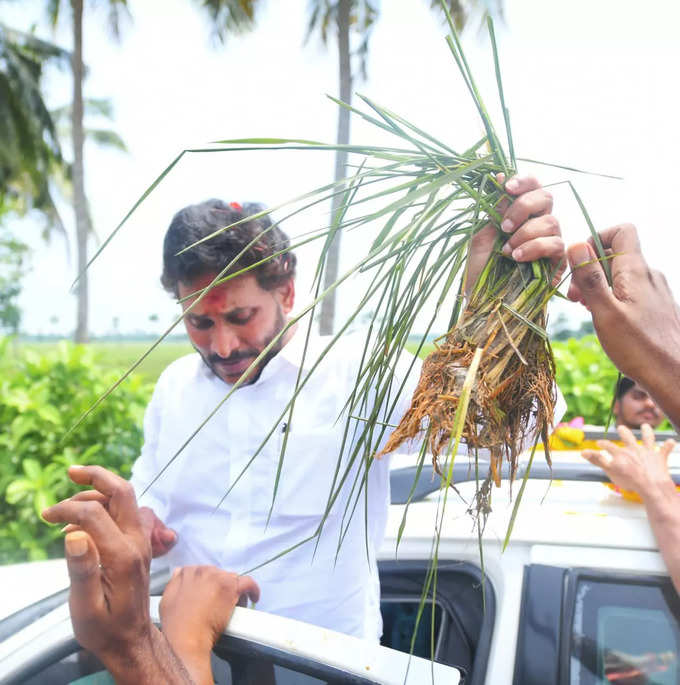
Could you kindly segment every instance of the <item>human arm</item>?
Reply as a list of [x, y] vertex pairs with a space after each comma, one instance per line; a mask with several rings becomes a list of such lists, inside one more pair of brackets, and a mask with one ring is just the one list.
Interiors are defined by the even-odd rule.
[[[551, 194], [540, 186], [538, 180], [533, 177], [514, 176], [504, 184], [505, 191], [516, 198], [511, 202], [507, 199], [502, 200], [496, 208], [502, 217], [501, 230], [510, 235], [503, 248], [503, 253], [518, 262], [528, 262], [543, 258], [549, 259], [554, 270], [553, 283], [557, 285], [566, 266], [565, 248], [558, 221], [552, 214], [553, 200]], [[470, 293], [490, 256], [498, 235], [498, 229], [493, 223], [489, 223], [471, 239], [466, 280], [466, 296]], [[502, 184], [505, 179], [502, 174], [497, 178]]]
[[45, 510], [42, 518], [51, 523], [65, 523], [78, 528], [66, 534], [65, 545], [66, 558], [71, 584], [69, 602], [74, 634], [81, 646], [91, 651], [100, 659], [119, 685], [158, 682], [184, 685], [192, 681], [165, 638], [151, 621], [149, 610], [149, 584], [150, 544], [141, 524], [133, 490], [128, 482], [99, 466], [71, 466], [69, 476], [75, 483], [94, 486], [93, 490], [84, 491]]
[[637, 492], [644, 504], [650, 525], [676, 591], [680, 594], [680, 500], [667, 466], [667, 459], [675, 444], [674, 440], [667, 440], [659, 450], [655, 448], [654, 432], [647, 423], [641, 426], [642, 445], [637, 444], [635, 437], [626, 426], [618, 426], [619, 435], [624, 444], [623, 448], [608, 440], [597, 441], [603, 452], [592, 450], [585, 450], [582, 454], [589, 462], [603, 469], [609, 479], [620, 488]]
[[675, 426], [680, 426], [680, 312], [662, 273], [649, 268], [642, 254], [635, 227], [630, 224], [622, 224], [600, 232], [600, 238], [604, 248], [610, 256], [612, 287], [608, 285], [604, 270], [596, 255], [592, 238], [586, 243], [577, 243], [568, 248], [568, 257], [573, 274], [568, 294], [570, 299], [581, 302], [590, 310], [597, 335], [606, 353], [621, 372], [636, 381], [649, 393]]
[[164, 592], [160, 605], [160, 611], [163, 633], [197, 685], [212, 685], [213, 679], [210, 661], [210, 654], [213, 646], [226, 627], [237, 604], [247, 596], [254, 602], [259, 600], [260, 589], [252, 578], [227, 572], [212, 566], [195, 566], [176, 569]]

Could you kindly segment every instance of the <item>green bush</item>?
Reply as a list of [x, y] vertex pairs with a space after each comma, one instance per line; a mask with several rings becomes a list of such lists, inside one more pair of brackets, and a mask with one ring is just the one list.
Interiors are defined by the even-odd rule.
[[0, 563], [41, 559], [62, 555], [63, 549], [59, 528], [46, 525], [39, 516], [43, 508], [71, 495], [80, 489], [69, 481], [66, 470], [69, 465], [83, 463], [102, 465], [128, 478], [131, 464], [139, 453], [143, 439], [142, 424], [144, 410], [152, 388], [133, 376], [126, 380], [78, 430], [64, 438], [69, 428], [120, 375], [116, 371], [106, 370], [93, 360], [93, 352], [86, 347], [63, 343], [47, 353], [13, 346], [9, 338], [0, 339], [0, 495]]
[[564, 420], [568, 420], [576, 416], [582, 416], [587, 424], [606, 425], [618, 376], [618, 372], [601, 347], [595, 335], [589, 335], [577, 339], [571, 338], [563, 342], [552, 342], [556, 366], [556, 381], [565, 398], [568, 408]]

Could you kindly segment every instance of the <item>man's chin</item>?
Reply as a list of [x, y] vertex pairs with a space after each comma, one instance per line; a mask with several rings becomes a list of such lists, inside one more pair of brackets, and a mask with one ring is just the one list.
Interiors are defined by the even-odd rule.
[[231, 373], [218, 367], [216, 368], [213, 367], [213, 371], [220, 379], [229, 384], [233, 385], [240, 381], [241, 381], [240, 385], [248, 385], [254, 383], [257, 378], [259, 377], [260, 369], [256, 368], [247, 373], [247, 368], [236, 373]]
[[662, 417], [652, 417], [644, 416], [642, 417], [638, 417], [637, 424], [634, 428], [641, 429], [642, 424], [646, 424], [650, 425], [653, 429], [657, 428], [662, 422]]

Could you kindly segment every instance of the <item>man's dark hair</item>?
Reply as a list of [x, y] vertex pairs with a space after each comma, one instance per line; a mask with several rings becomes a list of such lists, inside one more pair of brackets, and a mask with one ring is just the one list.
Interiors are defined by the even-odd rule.
[[[238, 224], [180, 255], [176, 253], [218, 230], [264, 210], [265, 206], [255, 203], [239, 204], [234, 202], [228, 203], [214, 198], [198, 204], [188, 206], [175, 213], [164, 239], [162, 284], [165, 289], [178, 297], [178, 282], [188, 283], [206, 274], [219, 273], [249, 244], [253, 243], [227, 272], [233, 273], [250, 266], [290, 246], [289, 237], [278, 227], [272, 227], [272, 222], [268, 215]], [[295, 275], [296, 256], [291, 252], [286, 251], [251, 269], [260, 287], [266, 290], [271, 290], [285, 283]]]
[[622, 376], [617, 385], [616, 392], [616, 399], [620, 399], [636, 384], [633, 380], [627, 377]]

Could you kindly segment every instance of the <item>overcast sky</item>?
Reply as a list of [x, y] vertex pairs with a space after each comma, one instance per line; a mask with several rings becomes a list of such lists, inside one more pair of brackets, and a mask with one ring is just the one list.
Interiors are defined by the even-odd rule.
[[[625, 0], [507, 0], [505, 24], [497, 28], [506, 93], [518, 155], [623, 176], [624, 182], [574, 175], [552, 169], [524, 167], [548, 183], [570, 178], [576, 185], [599, 229], [625, 220], [638, 224], [649, 263], [665, 271], [677, 296], [680, 292], [680, 271], [677, 267], [678, 228], [674, 210], [676, 161], [680, 155], [678, 91], [680, 8], [674, 0], [652, 0], [644, 4]], [[308, 5], [304, 0], [265, 1], [255, 33], [231, 39], [225, 47], [214, 43], [207, 20], [189, 0], [130, 0], [132, 15], [117, 46], [107, 34], [105, 8], [88, 9], [85, 24], [86, 96], [112, 98], [115, 108], [115, 128], [127, 143], [129, 154], [86, 148], [87, 189], [98, 234], [106, 237], [148, 185], [181, 149], [217, 139], [253, 136], [301, 137], [333, 142], [337, 109], [324, 95], [337, 92], [336, 50], [314, 40], [303, 46]], [[211, 197], [276, 205], [332, 179], [332, 157], [323, 153], [223, 153], [186, 157], [138, 211], [92, 269], [91, 326], [93, 333], [110, 332], [117, 317], [121, 331], [152, 328], [147, 317], [157, 314], [162, 325], [169, 322], [178, 308], [159, 287], [161, 240], [174, 211], [185, 205]], [[480, 137], [480, 125], [444, 40], [445, 30], [427, 0], [382, 0], [380, 16], [371, 40], [368, 79], [354, 88], [461, 149]], [[24, 330], [32, 333], [73, 330], [76, 301], [68, 291], [76, 268], [58, 237], [47, 248], [40, 242], [36, 223], [25, 221], [15, 227], [36, 249], [21, 299]], [[464, 46], [488, 102], [495, 103], [493, 71], [487, 37], [473, 30], [464, 35]], [[36, 23], [39, 35], [52, 36], [44, 24], [44, 2], [0, 3], [0, 20], [21, 29]], [[568, 243], [586, 237], [588, 231], [567, 189], [555, 188], [555, 210]], [[70, 99], [69, 73], [49, 72], [50, 100], [56, 107]], [[304, 291], [314, 267], [314, 253], [300, 254], [300, 291]], [[388, 142], [354, 121], [353, 142]], [[364, 243], [359, 236], [347, 241], [342, 262], [348, 266]], [[294, 233], [308, 231], [324, 219], [317, 214], [301, 218]], [[70, 48], [69, 22], [64, 21], [53, 39]], [[560, 302], [556, 306], [579, 319], [577, 307]], [[354, 293], [350, 287], [341, 299], [347, 307]]]

